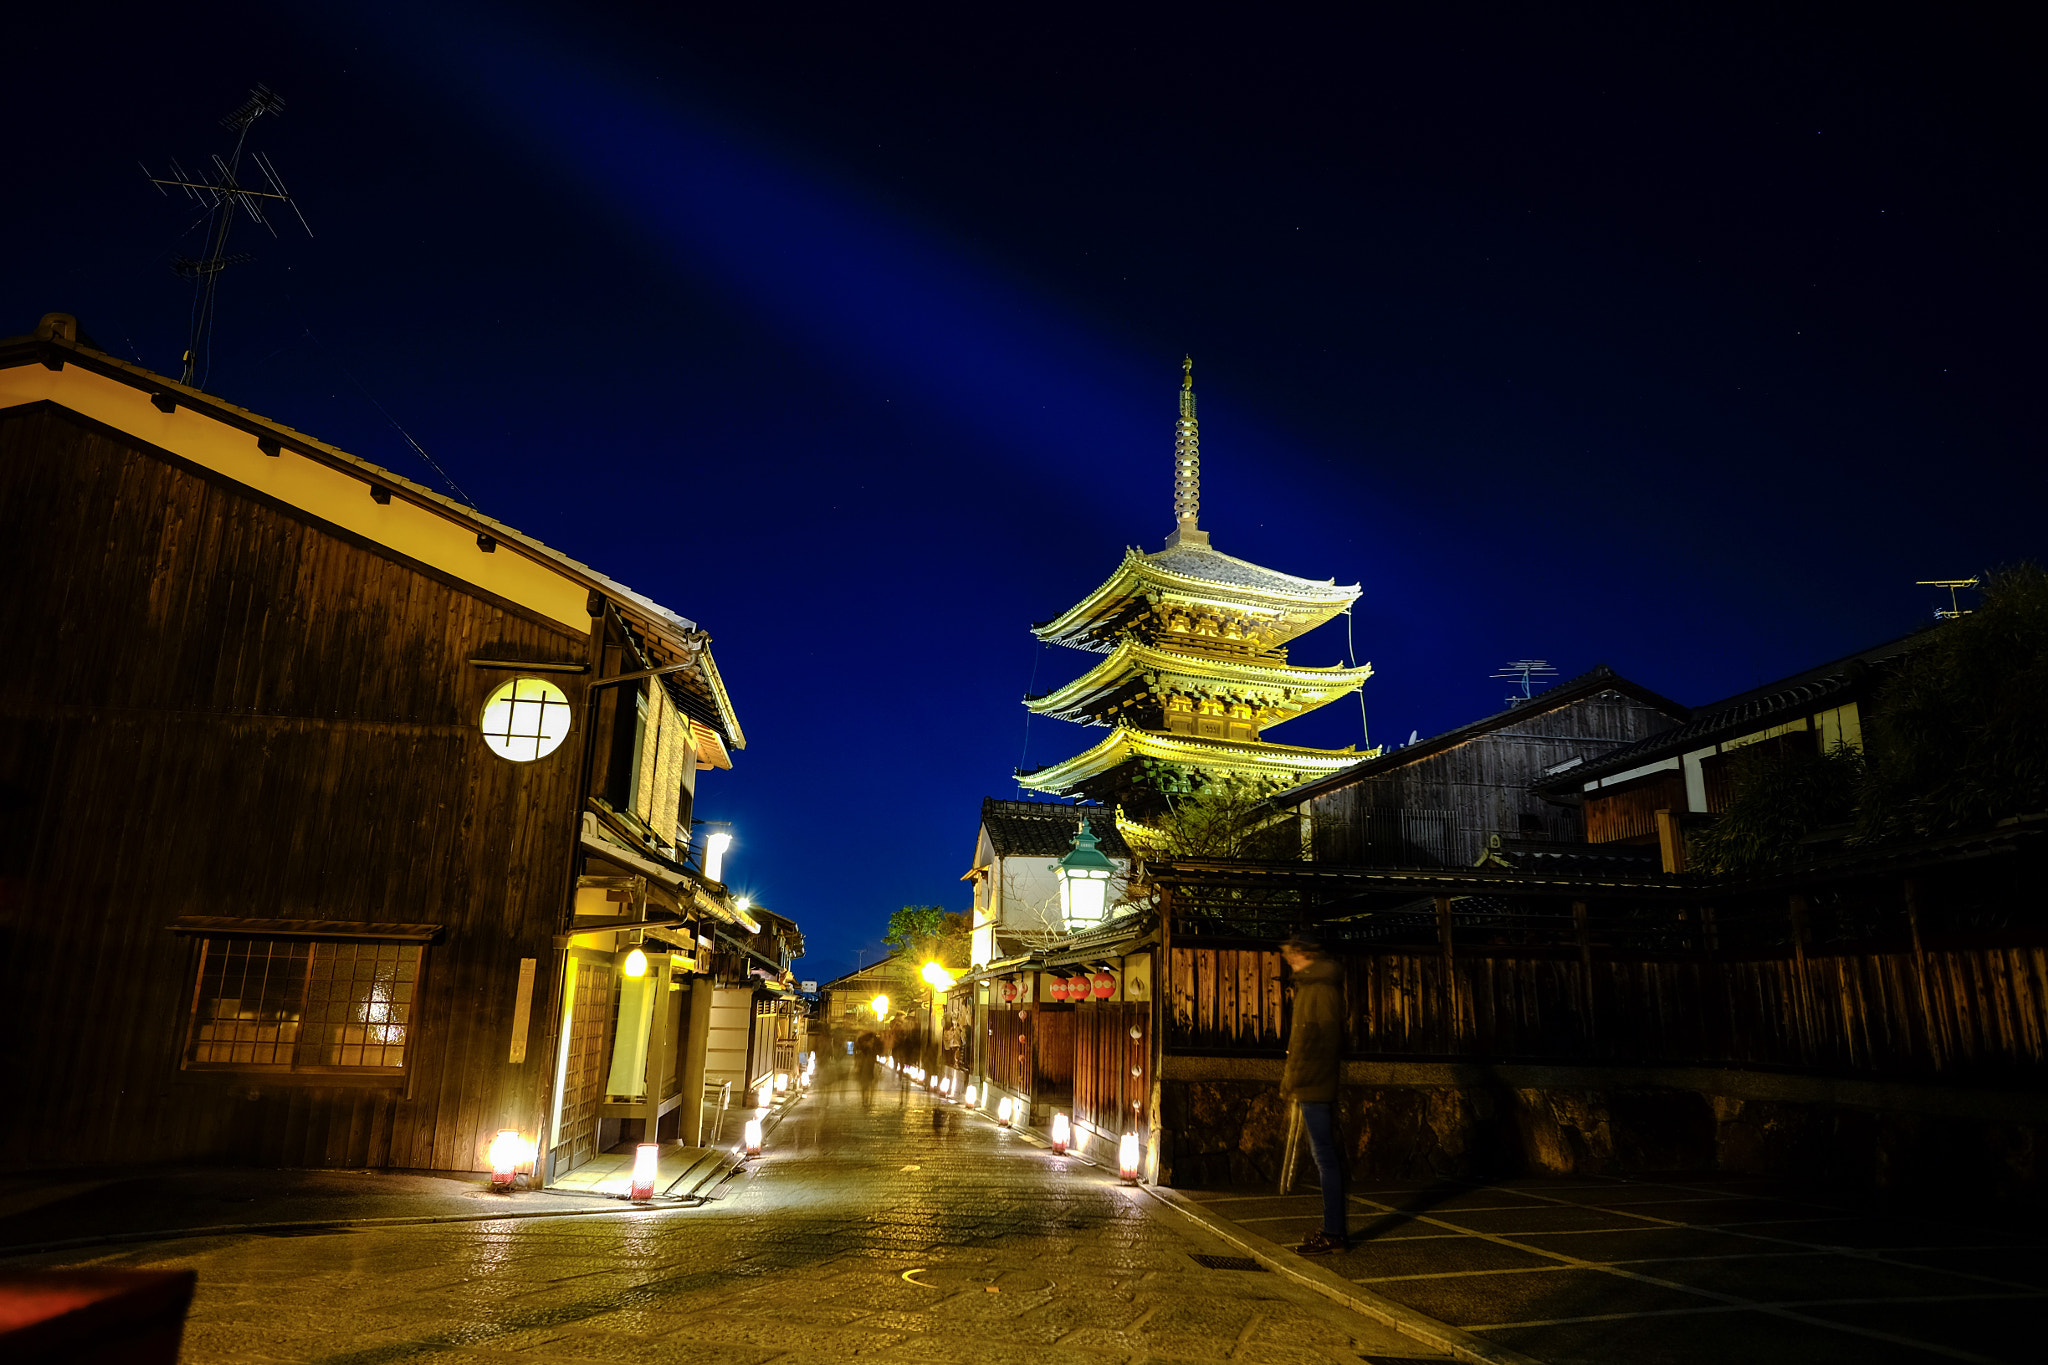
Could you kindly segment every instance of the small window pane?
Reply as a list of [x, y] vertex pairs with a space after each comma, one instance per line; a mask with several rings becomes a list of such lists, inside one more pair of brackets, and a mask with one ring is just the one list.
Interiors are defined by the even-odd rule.
[[365, 1069], [390, 1072], [403, 1068], [410, 1029], [410, 1009], [422, 951], [418, 945], [289, 939], [216, 938], [204, 940], [187, 1056], [187, 1066], [287, 1070]]
[[533, 761], [554, 751], [569, 732], [571, 707], [565, 694], [551, 682], [536, 678], [517, 678], [495, 689], [486, 701], [479, 724], [487, 744], [499, 755], [517, 762]]

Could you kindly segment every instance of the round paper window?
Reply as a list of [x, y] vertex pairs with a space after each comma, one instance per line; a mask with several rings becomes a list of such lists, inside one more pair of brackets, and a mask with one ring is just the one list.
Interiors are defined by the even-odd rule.
[[485, 740], [498, 755], [519, 762], [533, 761], [550, 753], [560, 745], [570, 729], [571, 707], [566, 695], [552, 683], [540, 678], [517, 678], [502, 685], [491, 693], [483, 709], [480, 725]]

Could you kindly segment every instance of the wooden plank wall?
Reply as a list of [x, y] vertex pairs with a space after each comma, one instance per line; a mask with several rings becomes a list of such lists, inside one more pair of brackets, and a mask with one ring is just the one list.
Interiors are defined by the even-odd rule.
[[[1470, 952], [1454, 957], [1447, 999], [1442, 954], [1434, 950], [1384, 950], [1348, 957], [1345, 963], [1351, 1056], [1464, 1057], [1498, 1060], [1769, 1067], [1854, 1076], [1939, 1075], [2038, 1083], [2048, 1078], [2048, 948], [2012, 946], [1932, 950], [1922, 960], [1910, 952], [1839, 953], [1759, 960], [1593, 960], [1590, 978], [1577, 957], [1553, 952]], [[1272, 1052], [1284, 1050], [1284, 1021], [1277, 990], [1248, 996], [1231, 965], [1248, 958], [1278, 959], [1244, 950], [1175, 948], [1171, 950], [1168, 1047], [1185, 1052]]]
[[[1528, 787], [1550, 768], [1576, 757], [1599, 758], [1621, 745], [1666, 730], [1675, 722], [1622, 693], [1609, 691], [1546, 711], [1533, 704], [1490, 731], [1438, 752], [1424, 753], [1311, 799], [1314, 861], [1352, 865], [1471, 865], [1478, 857], [1489, 835], [1571, 838], [1578, 832], [1570, 814], [1531, 795]], [[1449, 826], [1444, 834], [1435, 832], [1439, 821]]]
[[987, 1075], [996, 1083], [1016, 1093], [1031, 1094], [1034, 1068], [1031, 1045], [1032, 1026], [1037, 1016], [1030, 1010], [991, 1005], [988, 1014]]
[[1038, 1006], [1033, 1013], [1037, 1034], [1035, 1053], [1037, 1091], [1067, 1091], [1074, 1081], [1076, 1058], [1076, 1011], [1072, 1008], [1054, 1009]]
[[1140, 1003], [1091, 1002], [1078, 1007], [1073, 1016], [1076, 1022], [1074, 1042], [1073, 1118], [1108, 1134], [1143, 1130], [1144, 1103], [1150, 1096], [1150, 1075], [1131, 1075], [1134, 1066], [1144, 1069], [1150, 1054], [1148, 1038], [1130, 1039], [1130, 1028], [1149, 1029], [1150, 1006]]
[[1683, 812], [1688, 808], [1684, 775], [1676, 769], [1645, 777], [1611, 790], [1605, 789], [1587, 798], [1584, 805], [1587, 841], [1594, 844], [1632, 838], [1643, 838], [1657, 834], [1656, 812], [1662, 808]]
[[[584, 658], [587, 638], [433, 577], [49, 405], [0, 413], [0, 626], [13, 656], [0, 678], [0, 804], [29, 828], [0, 910], [0, 984], [15, 1020], [0, 1157], [22, 1164], [223, 1159], [303, 1165], [476, 1169], [487, 1136], [533, 1102], [548, 1055], [547, 990], [537, 991], [527, 1063], [506, 1061], [520, 957], [537, 958], [548, 975], [578, 796], [576, 735], [547, 759], [523, 766], [496, 758], [476, 735], [483, 698], [505, 675], [471, 668], [468, 657]], [[180, 915], [443, 923], [447, 934], [428, 950], [405, 1093], [383, 1086], [288, 1084], [261, 1077], [180, 1072], [194, 966], [192, 944], [164, 927]]]

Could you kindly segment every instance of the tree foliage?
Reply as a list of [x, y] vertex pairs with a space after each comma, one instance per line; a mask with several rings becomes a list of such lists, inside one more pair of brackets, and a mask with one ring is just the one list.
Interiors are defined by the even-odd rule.
[[1793, 861], [1807, 837], [1831, 826], [1846, 826], [1853, 818], [1866, 767], [1860, 752], [1839, 746], [1827, 754], [1755, 745], [1734, 755], [1729, 769], [1731, 797], [1718, 822], [1689, 840], [1689, 860], [1695, 870], [1719, 873], [1758, 871]]
[[935, 960], [950, 967], [965, 965], [970, 954], [971, 916], [964, 914], [947, 912], [937, 905], [903, 906], [892, 913], [882, 941], [896, 952], [920, 964], [928, 960]]
[[1147, 860], [1160, 861], [1211, 859], [1266, 859], [1288, 856], [1281, 833], [1274, 830], [1274, 812], [1265, 804], [1268, 793], [1263, 786], [1249, 782], [1212, 781], [1200, 791], [1171, 798], [1165, 810], [1143, 825], [1119, 819], [1119, 829], [1129, 844]]
[[1857, 819], [1859, 841], [1876, 843], [1980, 827], [2000, 818], [2048, 810], [2048, 572], [2030, 562], [1989, 576], [1976, 611], [1937, 629], [1933, 639], [1904, 658], [1879, 690], [1864, 729], [1868, 764]]

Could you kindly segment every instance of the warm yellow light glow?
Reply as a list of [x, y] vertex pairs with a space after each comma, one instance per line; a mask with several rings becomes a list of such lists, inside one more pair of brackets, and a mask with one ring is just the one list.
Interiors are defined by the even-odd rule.
[[636, 1200], [652, 1199], [658, 1168], [660, 1148], [658, 1143], [643, 1143], [636, 1146], [631, 1187], [631, 1197]]
[[487, 698], [480, 720], [480, 728], [488, 746], [502, 757], [518, 762], [533, 761], [555, 751], [569, 731], [572, 709], [566, 696], [555, 684], [539, 678], [518, 678], [498, 686]]
[[1122, 1136], [1119, 1146], [1119, 1163], [1120, 1177], [1128, 1181], [1136, 1181], [1139, 1177], [1140, 1141], [1137, 1133], [1127, 1132]]
[[510, 1176], [520, 1167], [533, 1159], [536, 1147], [515, 1130], [500, 1130], [493, 1138], [488, 1148], [487, 1155], [494, 1173]]
[[722, 882], [722, 861], [733, 840], [732, 833], [724, 831], [715, 831], [706, 835], [703, 863], [704, 874], [709, 881]]
[[789, 1074], [785, 1072], [777, 1072], [774, 1078], [774, 1090], [777, 1095], [786, 1094], [789, 1088], [790, 1082]]
[[756, 1107], [765, 1110], [769, 1108], [773, 1101], [773, 1089], [772, 1082], [764, 1080], [756, 1090]]
[[1010, 1126], [1015, 1112], [1015, 1105], [1013, 1099], [1005, 1095], [999, 1102], [997, 1113], [999, 1125], [1005, 1127]]
[[970, 1084], [965, 1087], [964, 1102], [972, 1108], [978, 1105], [978, 1091], [976, 1085]]
[[1066, 1113], [1055, 1113], [1052, 1120], [1051, 1131], [1051, 1140], [1056, 1152], [1065, 1152], [1071, 1141], [1071, 1123]]
[[758, 1117], [746, 1119], [743, 1136], [746, 1154], [751, 1156], [761, 1154], [763, 1137], [762, 1122]]
[[886, 994], [878, 994], [869, 1003], [870, 1008], [878, 1020], [885, 1019], [890, 1010], [891, 1003]]
[[921, 973], [923, 980], [938, 990], [950, 990], [957, 979], [949, 970], [936, 961], [928, 961], [922, 965]]
[[645, 977], [648, 967], [648, 960], [644, 951], [635, 947], [627, 953], [623, 965], [623, 971], [626, 976], [633, 978]]

